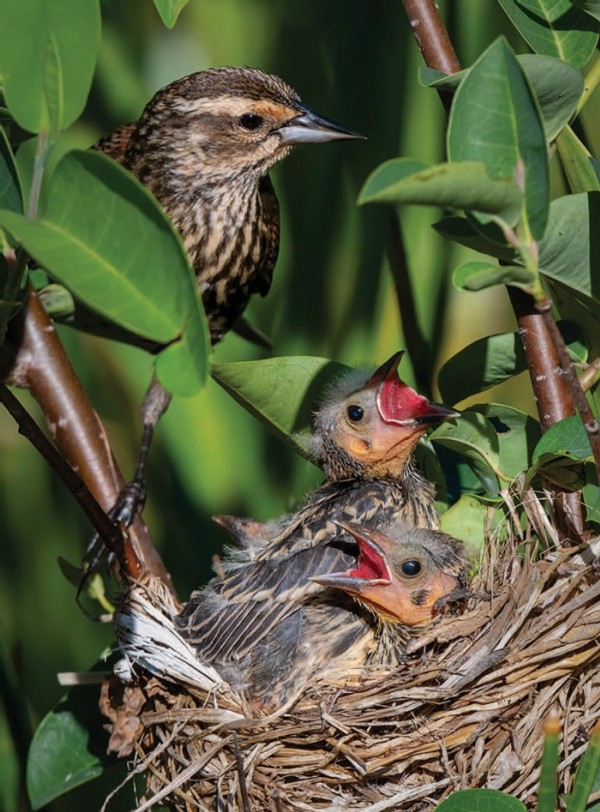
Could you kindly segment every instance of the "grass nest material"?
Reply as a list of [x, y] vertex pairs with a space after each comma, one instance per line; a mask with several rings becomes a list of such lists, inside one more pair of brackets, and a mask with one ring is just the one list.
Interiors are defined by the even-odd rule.
[[562, 731], [560, 773], [561, 791], [570, 792], [576, 763], [585, 749], [591, 727], [600, 717], [600, 588], [594, 542], [583, 548], [557, 548], [547, 537], [552, 531], [532, 494], [525, 505], [536, 534], [523, 530], [509, 498], [512, 531], [502, 545], [488, 544], [470, 588], [477, 594], [460, 615], [442, 617], [409, 643], [405, 661], [385, 677], [366, 674], [358, 687], [308, 690], [295, 703], [268, 717], [257, 717], [214, 671], [198, 663], [170, 626], [169, 615], [178, 610], [166, 589], [154, 580], [131, 584], [124, 598], [117, 625], [119, 640], [134, 670], [105, 683], [101, 705], [111, 720], [111, 747], [123, 755], [134, 754], [134, 773], [145, 772], [146, 786], [139, 812], [160, 803], [178, 810], [311, 810], [378, 812], [390, 809], [422, 810], [433, 806], [455, 789], [486, 786], [509, 792], [531, 806], [536, 796], [544, 726], [551, 712], [558, 714]]

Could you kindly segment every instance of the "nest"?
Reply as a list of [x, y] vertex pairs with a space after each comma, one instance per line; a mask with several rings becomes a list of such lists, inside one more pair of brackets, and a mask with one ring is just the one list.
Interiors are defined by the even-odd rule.
[[161, 802], [176, 810], [274, 810], [314, 810], [375, 812], [431, 808], [454, 789], [485, 786], [505, 790], [532, 807], [536, 795], [544, 728], [549, 716], [557, 715], [562, 732], [560, 772], [561, 791], [570, 792], [576, 765], [587, 744], [591, 727], [600, 717], [600, 581], [595, 563], [599, 540], [584, 548], [557, 548], [550, 545], [539, 555], [539, 538], [535, 545], [516, 523], [510, 538], [499, 547], [489, 543], [471, 587], [475, 595], [461, 614], [441, 618], [408, 644], [405, 661], [389, 675], [364, 675], [360, 686], [312, 690], [271, 716], [257, 717], [214, 671], [198, 662], [173, 630], [168, 618], [178, 608], [162, 585], [152, 580], [130, 585], [119, 614], [117, 629], [121, 646], [133, 668], [126, 685], [114, 678], [105, 683], [101, 705], [112, 721], [111, 747], [123, 754], [134, 752], [134, 773], [145, 772], [146, 788], [138, 812]]

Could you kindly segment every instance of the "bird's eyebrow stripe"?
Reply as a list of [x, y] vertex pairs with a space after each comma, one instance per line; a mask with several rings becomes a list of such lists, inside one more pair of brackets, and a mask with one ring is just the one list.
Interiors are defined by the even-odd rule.
[[266, 117], [285, 120], [299, 113], [294, 108], [266, 100], [258, 101], [232, 95], [219, 97], [188, 99], [180, 98], [174, 102], [174, 108], [181, 112], [193, 114], [205, 114], [213, 116], [224, 115], [235, 117], [249, 113]]

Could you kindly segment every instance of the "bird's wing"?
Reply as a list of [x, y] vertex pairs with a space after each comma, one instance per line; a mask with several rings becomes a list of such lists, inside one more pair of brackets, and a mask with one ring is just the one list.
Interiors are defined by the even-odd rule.
[[133, 123], [121, 127], [113, 131], [102, 138], [95, 144], [95, 148], [122, 164], [124, 163], [126, 150], [131, 136], [137, 124]]
[[291, 615], [301, 609], [305, 600], [323, 588], [308, 579], [317, 573], [347, 567], [352, 558], [329, 544], [300, 551], [294, 556], [254, 562], [216, 579], [204, 590], [193, 594], [176, 622], [180, 631], [189, 643], [197, 649], [199, 656], [209, 662], [243, 660], [275, 628]]
[[280, 229], [279, 220], [279, 203], [270, 178], [267, 174], [260, 180], [259, 191], [263, 212], [263, 218], [266, 244], [263, 252], [261, 265], [251, 277], [252, 292], [265, 296], [270, 290], [274, 268], [278, 257]]

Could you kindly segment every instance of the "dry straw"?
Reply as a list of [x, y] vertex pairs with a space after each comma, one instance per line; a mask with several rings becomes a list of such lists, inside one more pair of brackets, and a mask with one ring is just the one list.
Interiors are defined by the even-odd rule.
[[[560, 773], [561, 791], [570, 791], [575, 767], [587, 743], [591, 727], [600, 717], [600, 582], [595, 564], [598, 540], [585, 548], [555, 548], [552, 528], [531, 491], [518, 509], [506, 494], [510, 531], [502, 544], [489, 543], [471, 586], [476, 595], [460, 614], [443, 617], [409, 644], [405, 660], [392, 674], [366, 674], [357, 686], [309, 691], [274, 715], [258, 719], [212, 669], [202, 666], [173, 630], [170, 618], [178, 608], [164, 587], [154, 580], [130, 584], [118, 614], [117, 634], [132, 669], [133, 682], [124, 686], [115, 677], [104, 685], [102, 706], [112, 721], [111, 746], [123, 755], [133, 754], [134, 773], [145, 772], [146, 787], [137, 812], [164, 804], [176, 810], [231, 810], [250, 811], [317, 810], [374, 812], [429, 809], [455, 789], [486, 786], [509, 792], [531, 806], [535, 802], [544, 724], [552, 712], [559, 715], [562, 733]], [[533, 532], [520, 530], [523, 507]]]

